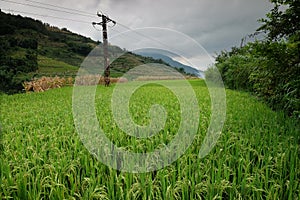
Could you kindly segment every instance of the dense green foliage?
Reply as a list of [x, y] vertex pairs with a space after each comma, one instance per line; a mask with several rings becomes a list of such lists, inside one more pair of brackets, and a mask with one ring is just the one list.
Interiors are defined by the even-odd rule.
[[299, 41], [300, 37], [300, 2], [297, 0], [269, 0], [273, 3], [274, 7], [267, 15], [267, 19], [260, 19], [259, 21], [263, 23], [263, 25], [257, 30], [260, 31], [266, 31], [270, 40], [275, 40], [283, 38], [286, 38], [292, 40]]
[[[185, 154], [171, 165], [158, 171], [139, 174], [119, 172], [102, 164], [86, 150], [75, 130], [72, 114], [72, 88], [63, 88], [51, 90], [43, 93], [21, 94], [9, 96], [1, 96], [0, 120], [2, 124], [0, 164], [0, 199], [135, 199], [278, 199], [297, 199], [300, 194], [299, 180], [300, 176], [299, 139], [299, 124], [280, 113], [273, 112], [266, 106], [247, 94], [227, 90], [227, 119], [225, 123], [224, 130], [216, 146], [210, 154], [201, 160], [197, 156], [210, 120], [210, 99], [204, 81], [194, 79], [191, 83], [195, 91], [201, 111], [199, 129], [195, 141]], [[109, 138], [116, 144], [132, 151], [150, 151], [170, 141], [180, 125], [180, 112], [177, 99], [171, 91], [158, 85], [151, 84], [138, 89], [133, 95], [130, 102], [130, 111], [135, 122], [141, 125], [146, 125], [149, 119], [147, 114], [152, 104], [162, 104], [168, 112], [167, 124], [155, 137], [147, 139], [136, 139], [123, 133], [114, 122], [110, 108], [112, 94], [114, 87], [98, 87], [95, 102], [99, 123]], [[174, 84], [180, 85], [180, 81], [173, 81]]]
[[[30, 37], [20, 37], [20, 35], [15, 34], [16, 30], [15, 24], [25, 28], [29, 28], [31, 26], [35, 26], [38, 22], [34, 21], [30, 24], [25, 23], [24, 24], [22, 20], [18, 21], [18, 19], [7, 22], [6, 15], [1, 12], [0, 15], [0, 87], [2, 91], [9, 93], [13, 93], [17, 91], [22, 90], [22, 81], [30, 79], [28, 73], [36, 71], [38, 67], [37, 60], [37, 50], [38, 46], [37, 39]], [[23, 32], [19, 34], [27, 34]]]
[[[287, 114], [300, 118], [300, 31], [299, 27], [300, 5], [299, 1], [273, 1], [275, 5], [274, 9], [267, 15], [268, 19], [260, 20], [265, 23], [259, 30], [267, 31], [268, 36], [265, 40], [248, 43], [247, 45], [239, 48], [232, 48], [230, 52], [224, 51], [219, 54], [216, 59], [216, 67], [220, 72], [226, 86], [232, 89], [236, 89], [250, 91], [263, 99], [273, 108], [277, 110], [284, 110]], [[207, 73], [207, 79], [214, 79], [214, 71], [212, 67]], [[290, 6], [284, 11], [278, 11], [281, 4]]]
[[[60, 30], [47, 24], [44, 24], [40, 21], [18, 15], [18, 16], [7, 14], [0, 12], [0, 91], [8, 93], [13, 93], [21, 91], [23, 90], [22, 82], [29, 80], [34, 76], [48, 75], [43, 73], [50, 66], [46, 65], [39, 65], [42, 61], [51, 59], [56, 62], [52, 62], [56, 68], [64, 68], [63, 66], [59, 66], [61, 63], [79, 67], [85, 55], [87, 55], [96, 45], [96, 43], [90, 39], [72, 33], [64, 29]], [[46, 59], [41, 61], [41, 57]]]

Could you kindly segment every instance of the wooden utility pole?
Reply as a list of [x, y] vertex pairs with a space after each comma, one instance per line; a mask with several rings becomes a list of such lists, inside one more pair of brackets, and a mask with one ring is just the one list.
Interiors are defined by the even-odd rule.
[[100, 25], [102, 26], [103, 40], [103, 45], [104, 63], [104, 67], [105, 71], [104, 72], [104, 76], [105, 86], [109, 86], [110, 84], [110, 69], [108, 57], [108, 40], [107, 27], [107, 23], [112, 22], [115, 26], [116, 22], [113, 20], [112, 20], [107, 16], [103, 14], [97, 13], [98, 17], [100, 17], [102, 18], [102, 22], [99, 23], [93, 22], [93, 26], [96, 25]]

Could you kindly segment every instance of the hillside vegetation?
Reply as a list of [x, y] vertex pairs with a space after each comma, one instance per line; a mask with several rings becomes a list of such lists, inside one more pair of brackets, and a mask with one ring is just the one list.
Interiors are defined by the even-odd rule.
[[[48, 76], [69, 76], [74, 77], [78, 69], [86, 56], [98, 45], [100, 46], [99, 58], [103, 58], [102, 44], [91, 39], [71, 32], [65, 28], [61, 29], [31, 18], [7, 14], [0, 11], [0, 91], [10, 93], [20, 92], [23, 88], [22, 83], [35, 77]], [[167, 64], [162, 61], [144, 57], [125, 51], [117, 46], [109, 45], [109, 56], [124, 54], [111, 65], [111, 77], [118, 77], [132, 68], [138, 65], [151, 62], [158, 63]]]

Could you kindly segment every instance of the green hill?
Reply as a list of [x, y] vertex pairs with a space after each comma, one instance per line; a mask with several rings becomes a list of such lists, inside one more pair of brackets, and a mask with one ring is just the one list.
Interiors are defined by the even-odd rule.
[[[7, 93], [21, 92], [23, 88], [22, 83], [35, 77], [48, 76], [75, 76], [77, 71], [84, 59], [97, 45], [102, 46], [101, 42], [97, 42], [89, 38], [73, 33], [65, 28], [61, 29], [31, 18], [8, 14], [0, 11], [0, 91]], [[130, 69], [138, 65], [151, 62], [166, 64], [162, 61], [148, 58], [124, 51], [120, 47], [109, 45], [109, 53], [112, 55], [119, 55], [125, 53], [111, 65], [111, 77], [118, 77]], [[100, 49], [98, 57], [104, 56]]]

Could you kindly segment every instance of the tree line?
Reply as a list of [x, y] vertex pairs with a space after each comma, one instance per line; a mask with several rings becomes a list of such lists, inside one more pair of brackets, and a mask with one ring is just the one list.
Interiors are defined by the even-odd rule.
[[206, 73], [207, 80], [213, 80], [217, 78], [216, 69], [220, 72], [222, 78], [227, 88], [247, 91], [259, 97], [269, 104], [271, 108], [278, 110], [282, 110], [287, 114], [300, 119], [300, 63], [300, 22], [300, 1], [296, 0], [271, 0], [274, 6], [272, 10], [266, 15], [266, 18], [258, 20], [263, 24], [256, 31], [256, 33], [263, 33], [266, 35], [265, 39], [247, 43], [245, 46], [238, 47], [234, 47], [229, 51], [223, 51], [217, 55], [215, 66], [208, 69]]

